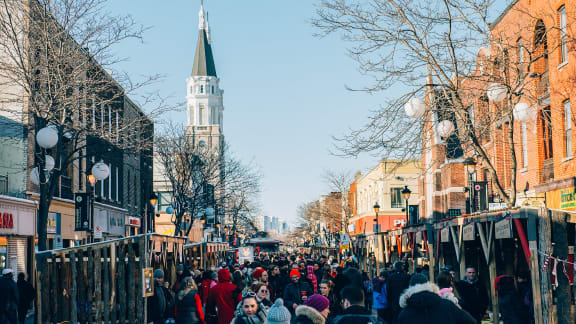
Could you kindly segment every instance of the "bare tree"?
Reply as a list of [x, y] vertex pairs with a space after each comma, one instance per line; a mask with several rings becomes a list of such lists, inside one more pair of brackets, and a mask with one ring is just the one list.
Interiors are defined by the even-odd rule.
[[[203, 217], [206, 207], [211, 206], [218, 211], [218, 216], [228, 215], [232, 221], [234, 228], [240, 223], [254, 227], [253, 220], [254, 213], [257, 209], [257, 200], [260, 189], [261, 173], [252, 165], [246, 165], [232, 155], [225, 145], [214, 152], [211, 148], [199, 146], [187, 132], [185, 126], [172, 124], [167, 127], [161, 135], [156, 137], [155, 150], [155, 156], [160, 177], [164, 177], [176, 209], [171, 219], [175, 226], [175, 235], [182, 235], [182, 225], [187, 215], [193, 220]], [[188, 236], [191, 226], [184, 233]]]
[[[333, 212], [329, 211], [330, 217], [334, 221], [340, 222], [340, 226], [349, 237], [349, 231], [348, 227], [354, 206], [354, 197], [351, 197], [350, 190], [350, 186], [354, 180], [354, 174], [349, 170], [326, 170], [323, 175], [324, 182], [328, 185], [331, 191], [340, 193], [340, 205], [341, 209], [338, 214], [341, 216], [336, 218], [332, 216]], [[354, 254], [353, 247], [350, 246], [353, 255]]]
[[[366, 125], [336, 139], [336, 145], [340, 155], [355, 156], [363, 152], [370, 152], [380, 157], [406, 159], [415, 158], [439, 143], [445, 144], [446, 159], [475, 155], [482, 167], [488, 171], [493, 188], [509, 206], [514, 206], [516, 199], [516, 182], [517, 162], [515, 133], [518, 129], [513, 112], [516, 103], [525, 102], [532, 106], [540, 106], [540, 101], [548, 90], [544, 62], [550, 53], [559, 51], [562, 44], [559, 37], [545, 37], [559, 32], [556, 27], [536, 23], [544, 17], [533, 17], [523, 1], [509, 9], [516, 13], [515, 28], [500, 29], [489, 21], [494, 0], [446, 0], [424, 1], [402, 0], [321, 0], [317, 9], [317, 16], [313, 21], [321, 36], [338, 32], [352, 45], [348, 52], [358, 63], [362, 72], [374, 77], [374, 83], [360, 90], [371, 92], [388, 91], [402, 94], [389, 97], [388, 101], [370, 115]], [[419, 119], [410, 119], [404, 112], [404, 104], [412, 97], [426, 98], [427, 112]], [[500, 104], [486, 99], [486, 90], [495, 82], [506, 90], [506, 98]], [[453, 123], [454, 131], [445, 137], [438, 136], [437, 127], [444, 119]], [[491, 151], [497, 146], [503, 147], [504, 157], [500, 158]], [[565, 36], [564, 42], [574, 42]], [[494, 146], [485, 146], [490, 141]]]
[[[114, 45], [128, 39], [141, 39], [145, 28], [128, 16], [113, 15], [106, 9], [106, 0], [41, 0], [19, 1], [2, 0], [0, 4], [0, 101], [2, 116], [12, 121], [27, 132], [29, 144], [34, 142], [39, 129], [50, 127], [56, 130], [59, 140], [55, 147], [48, 149], [32, 144], [27, 168], [39, 170], [39, 193], [38, 242], [40, 251], [46, 248], [46, 229], [49, 206], [63, 174], [71, 173], [73, 169], [85, 170], [90, 162], [86, 161], [89, 138], [98, 138], [118, 148], [136, 151], [151, 149], [142, 147], [142, 143], [150, 143], [153, 133], [151, 120], [143, 114], [128, 118], [124, 114], [127, 93], [156, 81], [157, 75], [138, 82], [132, 81], [124, 74], [111, 75], [111, 67], [120, 61], [113, 53]], [[53, 156], [54, 168], [49, 171], [46, 167], [47, 156]], [[84, 180], [78, 179], [77, 187], [81, 188]]]

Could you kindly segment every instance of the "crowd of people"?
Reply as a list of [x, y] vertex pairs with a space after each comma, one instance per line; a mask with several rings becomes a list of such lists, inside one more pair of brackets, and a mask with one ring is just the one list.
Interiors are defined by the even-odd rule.
[[[441, 270], [435, 283], [429, 281], [428, 267], [418, 268], [413, 274], [409, 274], [403, 261], [388, 265], [374, 278], [359, 270], [354, 261], [344, 263], [322, 256], [316, 258], [310, 255], [270, 256], [266, 255], [241, 265], [228, 262], [217, 268], [206, 270], [188, 270], [182, 264], [177, 267], [177, 280], [173, 283], [164, 282], [164, 273], [160, 268], [154, 271], [155, 284], [154, 295], [148, 298], [148, 323], [264, 324], [288, 323], [307, 324], [354, 324], [383, 323], [387, 324], [438, 323], [479, 324], [486, 313], [489, 303], [488, 290], [479, 281], [474, 267], [467, 267], [463, 280], [456, 280], [454, 272], [447, 268]], [[509, 276], [501, 276], [496, 284], [506, 311], [501, 312], [504, 324], [531, 323], [528, 291], [520, 287], [520, 279], [516, 288], [514, 279]]]
[[26, 279], [26, 275], [23, 273], [19, 273], [16, 281], [14, 281], [14, 275], [13, 270], [9, 268], [2, 269], [2, 275], [0, 279], [0, 323], [12, 324], [25, 323], [29, 309], [32, 307], [32, 302], [35, 297], [35, 291], [31, 283]]

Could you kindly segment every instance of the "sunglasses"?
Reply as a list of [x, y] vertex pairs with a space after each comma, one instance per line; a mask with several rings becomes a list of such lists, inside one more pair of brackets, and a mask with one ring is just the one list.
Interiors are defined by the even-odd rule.
[[241, 297], [244, 299], [256, 297], [256, 293], [255, 293], [251, 291], [250, 291], [246, 293]]

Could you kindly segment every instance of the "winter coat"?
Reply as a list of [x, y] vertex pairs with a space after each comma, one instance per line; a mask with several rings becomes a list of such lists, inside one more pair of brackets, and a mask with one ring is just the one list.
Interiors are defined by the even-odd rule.
[[1, 277], [0, 280], [0, 323], [17, 324], [17, 312], [19, 299], [19, 295], [18, 288], [16, 284], [13, 280], [9, 278]]
[[204, 315], [203, 313], [201, 299], [199, 295], [196, 290], [188, 289], [182, 289], [176, 296], [176, 304], [178, 311], [176, 320], [176, 324], [196, 324], [204, 322]]
[[476, 320], [466, 312], [457, 307], [454, 303], [448, 300], [441, 298], [438, 286], [433, 283], [417, 284], [409, 288], [401, 295], [399, 303], [403, 310], [399, 313], [396, 324], [410, 324], [415, 323], [438, 324], [476, 324]]
[[401, 309], [399, 304], [399, 300], [401, 295], [405, 289], [409, 287], [409, 275], [402, 271], [395, 271], [390, 274], [387, 283], [387, 296], [388, 306], [392, 313], [392, 315], [395, 319], [397, 317]]
[[316, 275], [315, 275], [313, 266], [307, 266], [307, 277], [310, 281], [315, 295], [317, 292], [318, 284], [318, 280]]
[[486, 311], [489, 303], [489, 299], [487, 291], [483, 284], [477, 280], [472, 283], [466, 280], [462, 280], [455, 283], [455, 287], [458, 294], [460, 298], [460, 306], [476, 319], [479, 320], [482, 318]]
[[306, 291], [306, 296], [310, 296], [313, 295], [313, 291], [309, 284], [303, 281], [300, 281], [296, 284], [292, 282], [286, 286], [283, 297], [284, 303], [287, 308], [294, 314], [293, 304], [301, 305], [303, 303], [302, 298], [302, 291]]
[[30, 308], [31, 304], [31, 303], [35, 297], [35, 291], [31, 283], [25, 280], [18, 280], [17, 285], [19, 293], [19, 304], [18, 306], [19, 310], [26, 311]]
[[349, 323], [358, 324], [371, 324], [369, 323], [375, 324], [379, 323], [377, 319], [373, 315], [372, 317], [372, 312], [361, 306], [353, 305], [342, 311], [342, 315], [337, 316], [332, 322], [334, 324], [345, 324]]
[[166, 297], [164, 292], [163, 285], [154, 280], [154, 295], [149, 297], [147, 303], [147, 309], [148, 315], [147, 317], [149, 322], [159, 323], [163, 323], [165, 318], [164, 316], [166, 309]]
[[199, 292], [202, 298], [203, 305], [204, 304], [206, 304], [206, 301], [208, 297], [210, 289], [214, 287], [216, 283], [213, 280], [209, 279], [203, 279], [200, 286], [200, 290]]
[[315, 309], [311, 307], [303, 305], [297, 307], [295, 312], [296, 318], [294, 322], [296, 324], [325, 324], [326, 320], [322, 315], [322, 314]]
[[225, 269], [221, 269], [218, 273], [218, 277], [219, 283], [210, 290], [207, 300], [206, 307], [206, 314], [216, 314], [216, 308], [218, 309], [217, 313], [218, 317], [218, 324], [227, 324], [231, 322], [234, 316], [234, 312], [236, 305], [240, 299], [238, 295], [232, 292], [238, 287], [230, 282], [230, 273]]
[[376, 309], [384, 309], [388, 308], [387, 290], [387, 286], [386, 282], [383, 281], [378, 278], [376, 278], [373, 282], [373, 308]]

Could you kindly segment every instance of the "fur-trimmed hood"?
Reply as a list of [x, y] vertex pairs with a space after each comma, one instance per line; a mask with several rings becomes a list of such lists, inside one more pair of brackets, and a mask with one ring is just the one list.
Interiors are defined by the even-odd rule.
[[320, 312], [313, 308], [305, 305], [301, 305], [296, 308], [295, 313], [296, 316], [302, 316], [306, 317], [311, 320], [314, 324], [324, 324], [326, 320], [325, 319]]
[[[400, 297], [399, 302], [400, 307], [405, 308], [408, 306], [412, 306], [417, 308], [424, 307], [438, 303], [439, 300], [441, 300], [439, 287], [435, 283], [427, 282], [429, 283], [419, 284], [415, 285], [405, 290]], [[426, 292], [427, 293], [417, 297], [423, 297], [421, 298], [416, 298], [416, 300], [409, 300], [417, 294]]]

